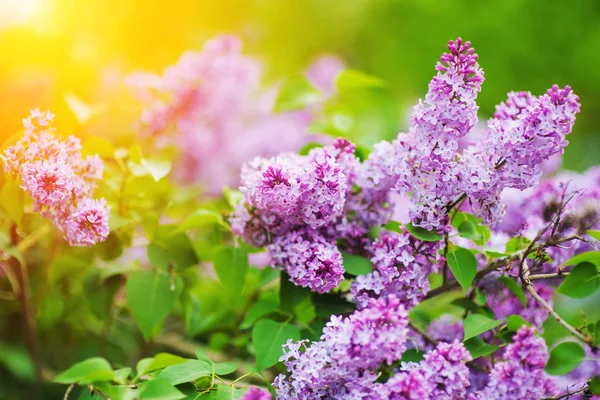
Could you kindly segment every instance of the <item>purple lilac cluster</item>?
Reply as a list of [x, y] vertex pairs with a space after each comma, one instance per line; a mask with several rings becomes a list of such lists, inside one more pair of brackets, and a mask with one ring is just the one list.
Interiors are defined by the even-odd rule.
[[[519, 315], [528, 322], [534, 325], [538, 330], [542, 330], [542, 325], [548, 315], [548, 311], [544, 308], [526, 291], [525, 296], [526, 301], [525, 306], [514, 294], [507, 286], [498, 279], [502, 274], [495, 272], [484, 277], [480, 285], [480, 289], [486, 294], [487, 306], [491, 309], [494, 314], [496, 319], [504, 319], [511, 315]], [[553, 302], [552, 298], [553, 290], [543, 283], [536, 282], [533, 286], [542, 299], [552, 306]]]
[[244, 394], [240, 399], [241, 400], [271, 400], [272, 398], [271, 394], [268, 391], [260, 389], [256, 387], [250, 387]]
[[513, 338], [514, 342], [507, 346], [503, 356], [504, 360], [495, 364], [489, 375], [489, 382], [483, 390], [469, 394], [469, 400], [504, 400], [509, 399], [520, 400], [539, 399], [554, 396], [559, 391], [549, 376], [545, 373], [544, 368], [549, 357], [547, 348], [543, 340], [535, 335], [535, 328], [523, 326]]
[[406, 232], [401, 233], [382, 231], [381, 237], [373, 242], [368, 249], [372, 256], [373, 272], [366, 275], [357, 276], [351, 286], [351, 294], [358, 308], [363, 308], [369, 303], [369, 299], [394, 294], [399, 298], [406, 308], [411, 308], [420, 302], [430, 290], [428, 275], [432, 272], [436, 272], [440, 260], [439, 249], [443, 246], [443, 242], [422, 242]]
[[414, 225], [429, 229], [438, 229], [446, 225], [448, 211], [461, 196], [466, 195], [465, 207], [491, 225], [497, 224], [503, 216], [504, 208], [499, 200], [504, 188], [515, 188], [522, 190], [536, 184], [545, 162], [563, 150], [567, 143], [565, 136], [570, 133], [579, 107], [578, 99], [568, 86], [562, 89], [555, 85], [544, 95], [535, 97], [528, 93], [510, 93], [506, 102], [499, 105], [480, 140], [463, 148], [465, 139], [477, 124], [477, 106], [475, 102], [483, 81], [483, 72], [477, 62], [477, 56], [469, 43], [460, 39], [448, 42], [449, 53], [444, 53], [436, 67], [438, 74], [432, 79], [427, 96], [414, 107], [411, 126], [407, 134], [402, 134], [393, 142], [394, 164], [392, 173], [397, 182], [396, 189], [402, 194], [411, 194], [412, 202], [409, 214]]
[[[157, 146], [170, 146], [173, 142], [180, 156], [174, 170], [176, 177], [182, 183], [201, 183], [209, 192], [218, 193], [224, 185], [237, 185], [239, 169], [244, 162], [257, 156], [269, 157], [283, 151], [295, 151], [310, 140], [306, 130], [313, 117], [311, 110], [273, 114], [273, 108], [278, 91], [276, 87], [265, 89], [261, 87], [262, 72], [260, 62], [243, 54], [241, 41], [236, 37], [223, 36], [207, 41], [201, 51], [184, 53], [176, 64], [167, 67], [162, 75], [146, 73], [134, 73], [128, 77], [127, 82], [132, 91], [145, 107], [136, 128], [143, 135], [153, 137]], [[343, 68], [343, 64], [335, 58], [327, 57], [313, 64], [307, 73], [307, 77], [325, 96], [331, 93], [334, 79]]]
[[105, 240], [109, 233], [108, 222], [110, 210], [104, 199], [93, 199], [93, 194], [97, 180], [102, 178], [103, 164], [99, 156], [88, 156], [84, 158], [81, 153], [82, 147], [79, 139], [73, 136], [66, 138], [59, 137], [53, 124], [54, 115], [49, 112], [42, 112], [37, 109], [31, 111], [30, 116], [24, 120], [24, 136], [15, 144], [6, 149], [2, 157], [5, 171], [21, 179], [21, 186], [33, 199], [33, 210], [43, 216], [50, 218], [71, 246], [90, 246]]
[[398, 362], [405, 350], [408, 330], [407, 312], [395, 294], [378, 300], [372, 299], [365, 309], [356, 311], [347, 318], [333, 316], [326, 326], [320, 340], [309, 345], [306, 341], [290, 342], [285, 346], [285, 355], [281, 358], [288, 370], [288, 375], [279, 375], [274, 382], [278, 398], [293, 399], [336, 399], [340, 398], [357, 399], [460, 399], [465, 397], [469, 383], [468, 378], [469, 370], [465, 363], [472, 358], [460, 342], [438, 344], [436, 348], [426, 354], [421, 364], [412, 364], [405, 370], [400, 370], [384, 382], [380, 381], [383, 371]]
[[[556, 231], [549, 230], [541, 239], [548, 239], [552, 233], [556, 237], [566, 237], [577, 234], [582, 235], [589, 229], [600, 229], [600, 167], [594, 167], [581, 174], [566, 172], [546, 179], [531, 189], [523, 192], [509, 191], [502, 199], [508, 204], [507, 217], [497, 228], [496, 234], [519, 235], [532, 239], [556, 216], [561, 202], [566, 203]], [[552, 272], [556, 265], [560, 265], [579, 252], [591, 250], [598, 245], [589, 237], [587, 242], [580, 241], [566, 246], [555, 246], [545, 249], [554, 262], [530, 262], [530, 268], [537, 272]]]
[[366, 182], [365, 174], [369, 174], [379, 161], [368, 158], [362, 165], [354, 153], [355, 146], [347, 140], [339, 139], [333, 144], [325, 147], [312, 149], [306, 156], [290, 154], [268, 159], [258, 158], [243, 167], [241, 176], [244, 198], [231, 216], [232, 231], [257, 248], [267, 246], [272, 265], [281, 267], [287, 272], [294, 283], [322, 293], [337, 287], [343, 278], [342, 258], [337, 244], [338, 240], [345, 242], [344, 249], [364, 251], [368, 228], [386, 222], [391, 216], [391, 207], [386, 208], [381, 203], [389, 203], [390, 186], [383, 188], [375, 184], [360, 187], [357, 182]]

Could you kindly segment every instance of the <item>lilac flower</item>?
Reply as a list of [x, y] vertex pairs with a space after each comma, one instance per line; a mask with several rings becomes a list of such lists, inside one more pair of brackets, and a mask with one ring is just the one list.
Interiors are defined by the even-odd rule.
[[[511, 315], [518, 315], [535, 326], [538, 330], [542, 330], [542, 325], [548, 315], [547, 310], [540, 305], [528, 292], [525, 293], [526, 303], [524, 307], [522, 303], [514, 294], [511, 290], [498, 280], [499, 273], [491, 273], [484, 278], [480, 288], [486, 293], [487, 305], [494, 313], [496, 319], [503, 319]], [[536, 291], [548, 304], [552, 306], [552, 289], [547, 286], [543, 283], [537, 283], [533, 284]]]
[[384, 384], [378, 384], [374, 387], [374, 391], [378, 395], [371, 397], [383, 400], [426, 400], [431, 398], [432, 387], [426, 380], [422, 372], [419, 368], [413, 368], [407, 372], [397, 373]]
[[[321, 340], [308, 346], [305, 342], [289, 343], [284, 347], [288, 350], [281, 359], [288, 369], [288, 376], [280, 375], [274, 382], [278, 397], [290, 399], [351, 398], [361, 395], [369, 395], [377, 378], [377, 371], [381, 364], [390, 365], [400, 358], [405, 349], [407, 329], [407, 314], [397, 298], [390, 296], [386, 299], [372, 300], [367, 308], [355, 312], [347, 318], [332, 316], [324, 329]], [[304, 352], [299, 351], [304, 347]]]
[[33, 210], [45, 217], [50, 217], [55, 225], [59, 228], [72, 246], [90, 246], [102, 241], [108, 236], [109, 209], [104, 199], [93, 201], [92, 196], [97, 180], [102, 178], [103, 163], [98, 156], [88, 156], [84, 159], [81, 153], [82, 148], [79, 139], [72, 136], [65, 139], [59, 137], [53, 125], [54, 116], [49, 112], [43, 113], [36, 109], [23, 122], [25, 129], [24, 136], [14, 145], [9, 147], [2, 156], [6, 172], [21, 179], [21, 187], [33, 198]]
[[535, 336], [535, 329], [524, 326], [514, 335], [514, 342], [507, 346], [504, 356], [504, 360], [495, 364], [491, 372], [488, 385], [481, 391], [471, 395], [470, 399], [511, 400], [539, 399], [555, 395], [558, 391], [551, 379], [543, 370], [548, 359], [548, 350], [543, 340]]
[[314, 231], [308, 230], [304, 231], [293, 231], [283, 236], [277, 236], [272, 244], [268, 246], [272, 267], [280, 267], [287, 272], [292, 282], [299, 286], [307, 287], [319, 293], [324, 293], [338, 286], [343, 279], [344, 271], [341, 254], [334, 243], [330, 242]]
[[426, 354], [420, 366], [420, 368], [428, 384], [433, 388], [432, 393], [432, 398], [437, 399], [460, 400], [465, 398], [467, 389], [470, 385], [469, 380], [469, 369], [464, 363], [471, 360], [471, 356], [462, 343], [457, 340], [451, 344], [442, 342], [437, 345], [436, 349]]
[[[212, 194], [219, 193], [224, 185], [236, 186], [239, 182], [238, 173], [242, 164], [256, 157], [271, 157], [281, 152], [295, 151], [311, 140], [306, 130], [313, 118], [313, 110], [306, 110], [274, 114], [273, 109], [278, 93], [277, 87], [261, 88], [262, 69], [258, 60], [243, 54], [241, 39], [231, 36], [220, 36], [206, 42], [200, 51], [184, 53], [174, 65], [167, 67], [161, 75], [142, 73], [131, 74], [126, 82], [143, 107], [135, 129], [143, 136], [154, 140], [154, 145], [160, 147], [175, 147], [178, 153], [178, 161], [174, 168], [174, 177], [183, 184], [200, 183]], [[330, 59], [319, 60], [309, 68], [307, 75], [318, 86], [329, 92], [341, 64]]]
[[98, 200], [87, 198], [83, 198], [72, 212], [68, 216], [60, 215], [53, 218], [54, 222], [64, 233], [71, 246], [81, 245], [86, 246], [91, 246], [102, 241], [108, 236], [109, 232], [108, 224], [110, 209], [103, 198]]
[[413, 110], [411, 127], [406, 135], [400, 135], [393, 143], [395, 164], [390, 179], [396, 178], [396, 190], [402, 194], [411, 194], [412, 202], [409, 214], [413, 224], [430, 230], [443, 228], [447, 221], [447, 213], [451, 204], [466, 195], [466, 205], [477, 217], [481, 217], [490, 225], [498, 224], [504, 213], [504, 206], [499, 200], [504, 188], [516, 188], [522, 190], [535, 184], [549, 160], [562, 152], [567, 142], [564, 137], [570, 133], [579, 107], [578, 99], [568, 86], [562, 89], [555, 85], [543, 96], [535, 97], [528, 93], [510, 93], [507, 101], [498, 106], [495, 117], [488, 122], [488, 131], [476, 135], [480, 138], [465, 146], [463, 142], [472, 130], [483, 131], [477, 124], [477, 107], [475, 100], [483, 82], [483, 73], [476, 61], [477, 57], [470, 44], [459, 39], [448, 44], [450, 53], [443, 54], [437, 66], [438, 73], [431, 81], [425, 101], [421, 100]]
[[250, 387], [244, 394], [240, 399], [241, 400], [271, 400], [271, 395], [268, 391], [260, 389], [256, 387]]
[[429, 273], [436, 271], [437, 266], [430, 261], [437, 258], [441, 244], [436, 242], [421, 242], [406, 232], [402, 234], [394, 232], [382, 232], [381, 238], [373, 242], [369, 249], [372, 256], [371, 260], [375, 270], [365, 276], [360, 276], [352, 283], [351, 293], [358, 308], [362, 308], [368, 304], [370, 298], [384, 296], [392, 293], [399, 298], [406, 308], [411, 308], [422, 300], [429, 290], [429, 282], [427, 278]]
[[427, 329], [428, 335], [437, 341], [452, 343], [457, 340], [462, 341], [464, 334], [464, 330], [463, 321], [458, 319], [458, 318], [448, 314], [444, 314], [439, 318], [431, 322]]

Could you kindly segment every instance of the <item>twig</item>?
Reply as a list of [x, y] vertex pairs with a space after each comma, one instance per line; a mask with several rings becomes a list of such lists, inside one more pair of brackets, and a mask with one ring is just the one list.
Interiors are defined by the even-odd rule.
[[[37, 382], [41, 381], [42, 377], [40, 368], [41, 364], [37, 339], [36, 331], [35, 312], [31, 303], [31, 295], [27, 267], [13, 256], [8, 262], [16, 277], [19, 284], [20, 289], [17, 296], [22, 308], [22, 321], [28, 349], [35, 371]], [[19, 243], [20, 239], [17, 233], [17, 227], [14, 223], [10, 229], [10, 240], [12, 245], [16, 247]]]
[[583, 387], [577, 390], [572, 392], [567, 389], [567, 393], [550, 397], [545, 398], [542, 400], [558, 400], [562, 399], [567, 398], [570, 396], [576, 395], [581, 393], [585, 393], [589, 388], [589, 385], [586, 383]]
[[538, 274], [530, 275], [529, 278], [531, 281], [547, 279], [551, 279], [565, 277], [569, 275], [569, 273], [567, 272], [559, 272], [557, 273]]
[[68, 398], [71, 392], [76, 385], [77, 384], [73, 383], [67, 389], [63, 397], [63, 400], [68, 400]]
[[416, 325], [411, 321], [409, 320], [408, 324], [410, 328], [411, 328], [419, 334], [425, 339], [425, 341], [434, 346], [436, 346], [438, 342], [437, 340], [432, 337], [424, 330]]
[[520, 265], [520, 278], [523, 286], [542, 307], [547, 310], [549, 314], [555, 318], [559, 323], [573, 335], [589, 345], [592, 349], [596, 348], [591, 338], [585, 336], [559, 316], [556, 312], [537, 292], [533, 287], [532, 283], [529, 276], [529, 270], [526, 259], [522, 258]]

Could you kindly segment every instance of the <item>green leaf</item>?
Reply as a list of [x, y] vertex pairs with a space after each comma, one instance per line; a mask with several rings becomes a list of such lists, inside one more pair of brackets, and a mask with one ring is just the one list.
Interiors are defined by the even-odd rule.
[[459, 226], [458, 228], [459, 236], [469, 239], [474, 240], [481, 240], [482, 236], [478, 233], [477, 233], [475, 225], [470, 221], [463, 221]]
[[225, 247], [218, 251], [214, 259], [214, 267], [220, 282], [229, 294], [239, 296], [243, 290], [247, 271], [249, 266], [248, 261], [248, 255], [246, 250], [242, 248], [230, 247]]
[[24, 192], [19, 186], [19, 182], [15, 181], [12, 177], [7, 177], [0, 193], [0, 203], [10, 218], [18, 225], [20, 225], [24, 210]]
[[592, 393], [598, 395], [600, 395], [600, 375], [597, 375], [591, 379], [589, 383], [589, 388]]
[[585, 357], [585, 351], [579, 343], [573, 342], [563, 342], [557, 346], [551, 351], [550, 356], [545, 369], [549, 375], [564, 375], [575, 369]]
[[109, 220], [109, 227], [111, 232], [120, 228], [135, 224], [138, 220], [138, 219], [131, 217], [123, 217], [116, 213], [111, 213]]
[[113, 301], [117, 291], [121, 288], [123, 281], [123, 276], [115, 275], [106, 279], [102, 277], [99, 269], [92, 269], [84, 278], [82, 283], [85, 299], [90, 310], [99, 318], [104, 320], [109, 317], [113, 305]]
[[259, 370], [263, 370], [272, 366], [279, 362], [279, 358], [283, 355], [282, 345], [286, 343], [289, 338], [295, 341], [300, 340], [300, 334], [299, 330], [295, 325], [291, 325], [287, 323], [281, 323], [270, 320], [261, 320], [253, 327], [252, 335], [253, 347], [256, 353], [256, 366]]
[[361, 256], [355, 255], [342, 251], [343, 263], [346, 272], [350, 274], [355, 276], [360, 275], [365, 275], [372, 272], [372, 266], [371, 261], [367, 258]]
[[229, 186], [224, 186], [223, 190], [223, 194], [225, 199], [230, 207], [233, 208], [244, 199], [244, 195], [238, 190], [234, 190], [228, 187]]
[[499, 347], [495, 345], [491, 345], [485, 342], [480, 338], [476, 336], [471, 338], [464, 342], [465, 346], [471, 355], [473, 359], [474, 359], [494, 353]]
[[191, 360], [184, 363], [170, 366], [163, 369], [159, 375], [160, 379], [163, 379], [172, 385], [176, 385], [187, 382], [191, 382], [199, 378], [213, 375], [212, 374], [212, 367], [208, 362], [197, 360]]
[[309, 154], [310, 150], [314, 149], [315, 148], [319, 148], [323, 147], [323, 145], [319, 143], [313, 142], [309, 142], [309, 143], [302, 147], [299, 151], [299, 155], [305, 156]]
[[600, 241], [600, 230], [589, 230], [585, 233], [595, 239]]
[[161, 323], [171, 310], [182, 289], [183, 284], [181, 278], [177, 277], [171, 277], [165, 272], [154, 270], [143, 270], [132, 273], [126, 284], [127, 303], [146, 341], [148, 341]]
[[477, 272], [477, 262], [473, 254], [469, 250], [459, 247], [448, 252], [446, 259], [449, 267], [454, 276], [465, 292], [470, 286]]
[[391, 220], [382, 227], [386, 230], [391, 231], [392, 231], [400, 233], [403, 233], [402, 225], [400, 222]]
[[179, 227], [176, 231], [180, 232], [207, 226], [212, 225], [218, 225], [225, 226], [222, 215], [216, 211], [211, 210], [207, 209], [198, 209], [188, 216], [184, 221]]
[[506, 247], [506, 253], [507, 253], [511, 254], [524, 249], [531, 243], [531, 240], [525, 237], [518, 236], [512, 238], [507, 242]]
[[226, 361], [226, 362], [217, 363], [213, 363], [214, 373], [221, 376], [230, 374], [237, 370], [237, 366], [234, 362], [230, 361]]
[[171, 162], [168, 160], [154, 159], [141, 158], [141, 164], [149, 173], [156, 182], [160, 181], [163, 178], [168, 175], [171, 170]]
[[114, 381], [121, 385], [125, 385], [131, 373], [131, 368], [127, 367], [126, 367], [114, 371]]
[[513, 279], [507, 276], [502, 276], [497, 279], [506, 286], [520, 301], [524, 308], [527, 304], [527, 300], [524, 292], [520, 285]]
[[169, 366], [181, 364], [190, 360], [173, 354], [163, 352], [158, 354], [152, 358], [150, 362], [146, 365], [141, 373], [138, 368], [138, 374], [142, 375], [156, 370], [165, 368]]
[[524, 326], [522, 325], [530, 326], [532, 325], [525, 320], [525, 319], [518, 315], [511, 315], [507, 317], [507, 327], [510, 331], [515, 332], [516, 332]]
[[406, 230], [416, 238], [422, 240], [422, 241], [433, 242], [441, 240], [443, 237], [434, 230], [429, 231], [429, 230], [419, 227], [413, 226], [412, 222], [405, 225]]
[[187, 397], [165, 379], [158, 379], [152, 380], [142, 383], [139, 388], [139, 400], [177, 400]]
[[95, 357], [97, 358], [91, 358], [73, 365], [54, 379], [54, 382], [64, 384], [78, 383], [82, 385], [86, 385], [96, 382], [110, 381], [114, 379], [114, 373], [109, 363], [103, 358]]
[[219, 384], [221, 385], [216, 385], [217, 391], [212, 393], [214, 393], [214, 397], [209, 397], [209, 399], [220, 400], [235, 400], [240, 399], [243, 395], [243, 391], [236, 389], [236, 387], [232, 385], [225, 385]]
[[173, 262], [175, 267], [180, 269], [192, 266], [197, 264], [198, 260], [192, 244], [188, 236], [185, 232], [177, 232], [177, 225], [161, 225], [158, 229], [152, 243], [160, 248], [169, 255], [169, 261]]
[[33, 381], [35, 378], [35, 369], [30, 356], [26, 348], [14, 343], [5, 342], [0, 342], [0, 365], [2, 365], [15, 376], [25, 381]]
[[567, 261], [562, 265], [566, 266], [579, 264], [583, 262], [589, 262], [593, 264], [600, 269], [600, 251], [594, 250], [595, 251], [590, 251], [578, 254]]
[[336, 89], [340, 92], [345, 92], [355, 90], [378, 88], [382, 88], [386, 86], [386, 83], [381, 79], [377, 77], [369, 75], [359, 71], [350, 69], [346, 69], [339, 74], [336, 79], [335, 82]]
[[91, 136], [86, 139], [82, 145], [82, 155], [97, 155], [103, 158], [114, 158], [115, 149], [114, 145], [110, 141], [105, 138], [96, 136]]
[[495, 320], [481, 314], [469, 314], [466, 318], [464, 322], [464, 341], [477, 336], [494, 328], [500, 325], [503, 322], [500, 320]]
[[147, 256], [149, 261], [151, 265], [160, 269], [166, 270], [171, 262], [171, 256], [167, 250], [160, 246], [155, 243], [150, 243], [147, 248]]
[[260, 300], [251, 306], [246, 313], [242, 322], [240, 326], [241, 329], [246, 329], [252, 326], [255, 322], [261, 318], [270, 314], [278, 310], [279, 305], [276, 301], [265, 299], [267, 300]]
[[320, 101], [321, 99], [321, 95], [319, 91], [311, 85], [304, 75], [297, 74], [290, 77], [281, 85], [274, 107], [274, 112], [277, 113], [303, 109]]
[[589, 262], [582, 262], [573, 268], [556, 291], [569, 297], [581, 299], [590, 296], [597, 290], [600, 285], [600, 274], [596, 266]]
[[312, 296], [310, 289], [298, 286], [294, 284], [289, 280], [289, 276], [284, 272], [282, 270], [280, 278], [280, 288], [279, 297], [281, 310], [293, 313], [296, 306], [301, 303], [308, 297]]

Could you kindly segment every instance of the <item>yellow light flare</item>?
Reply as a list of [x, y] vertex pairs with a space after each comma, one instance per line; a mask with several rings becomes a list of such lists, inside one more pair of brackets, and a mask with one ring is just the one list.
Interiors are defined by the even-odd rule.
[[46, 10], [51, 0], [0, 0], [0, 29], [9, 27], [29, 25], [34, 23], [35, 19]]

